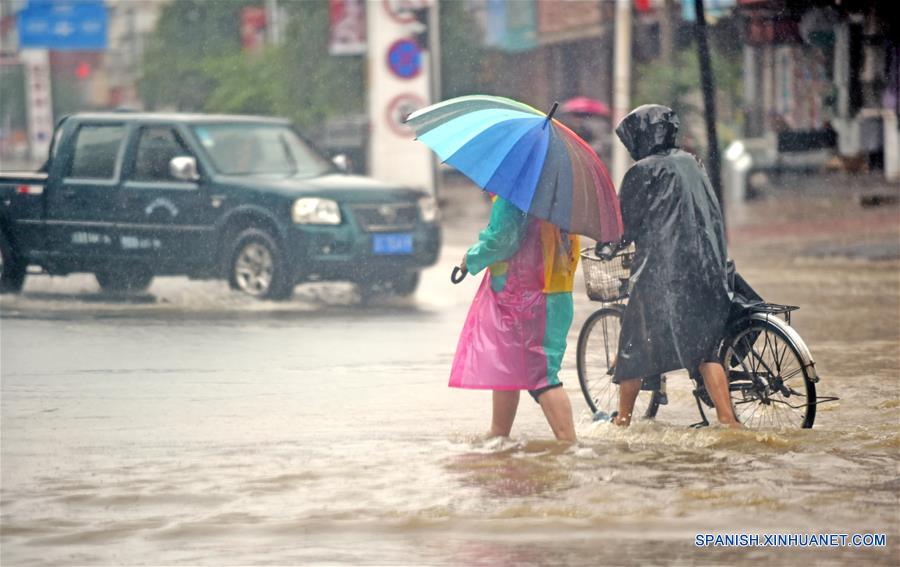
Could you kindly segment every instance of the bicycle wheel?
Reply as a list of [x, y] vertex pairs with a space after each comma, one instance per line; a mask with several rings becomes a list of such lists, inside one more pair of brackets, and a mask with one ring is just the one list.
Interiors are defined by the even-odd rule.
[[809, 367], [805, 365], [798, 349], [789, 336], [772, 321], [749, 319], [739, 324], [736, 331], [730, 334], [723, 343], [722, 358], [729, 380], [729, 387], [737, 418], [747, 428], [811, 428], [815, 419], [816, 409], [816, 390]]
[[[580, 385], [586, 401], [592, 413], [603, 412], [609, 414], [618, 409], [619, 398], [617, 385], [612, 382], [612, 370], [617, 352], [624, 306], [613, 305], [601, 309], [592, 314], [585, 322], [580, 331], [577, 348], [577, 368]], [[658, 392], [641, 390], [632, 415], [650, 419], [656, 416], [659, 405]]]

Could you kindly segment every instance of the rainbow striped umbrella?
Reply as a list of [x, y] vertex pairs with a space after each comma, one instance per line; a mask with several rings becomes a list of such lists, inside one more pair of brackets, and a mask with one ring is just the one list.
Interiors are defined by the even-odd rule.
[[474, 95], [451, 99], [419, 110], [408, 117], [407, 124], [413, 128], [418, 139], [434, 151], [442, 161], [462, 172], [481, 188], [504, 198], [526, 213], [548, 221], [568, 232], [584, 235], [602, 242], [619, 241], [623, 229], [618, 199], [606, 168], [588, 144], [552, 116], [558, 104], [547, 114], [525, 104], [506, 98], [482, 95]]

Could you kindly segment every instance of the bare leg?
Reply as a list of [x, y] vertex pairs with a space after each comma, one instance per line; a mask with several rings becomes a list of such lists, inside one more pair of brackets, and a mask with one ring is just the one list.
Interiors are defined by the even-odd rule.
[[642, 379], [622, 379], [619, 384], [619, 405], [618, 414], [615, 419], [614, 423], [619, 426], [627, 427], [630, 423], [635, 403], [642, 385]]
[[493, 405], [492, 422], [490, 432], [490, 437], [509, 437], [516, 414], [520, 396], [520, 391], [499, 391], [495, 390], [493, 393]]
[[546, 391], [538, 397], [538, 401], [551, 428], [557, 440], [575, 443], [576, 440], [571, 403], [568, 395], [562, 387], [557, 387]]
[[706, 389], [714, 403], [719, 423], [732, 428], [742, 428], [741, 424], [736, 419], [730, 397], [727, 380], [723, 366], [718, 363], [704, 363], [699, 366], [699, 370], [703, 378]]

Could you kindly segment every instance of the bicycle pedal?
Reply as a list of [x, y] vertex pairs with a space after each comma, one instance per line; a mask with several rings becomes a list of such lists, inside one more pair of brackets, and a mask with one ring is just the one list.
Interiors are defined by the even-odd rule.
[[614, 421], [615, 417], [617, 416], [618, 412], [607, 413], [601, 410], [596, 411], [592, 417], [592, 421], [597, 422], [610, 422]]

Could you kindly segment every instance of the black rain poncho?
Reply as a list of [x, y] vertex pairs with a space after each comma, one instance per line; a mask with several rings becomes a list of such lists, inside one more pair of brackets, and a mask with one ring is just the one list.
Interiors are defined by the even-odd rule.
[[680, 122], [671, 108], [658, 105], [646, 105], [633, 110], [621, 122], [615, 131], [636, 162], [627, 172], [619, 191], [626, 240], [634, 241], [636, 252], [632, 270], [630, 298], [624, 315], [614, 380], [638, 378], [682, 368], [694, 371], [701, 362], [714, 360], [715, 350], [723, 337], [731, 303], [726, 268], [727, 257], [722, 214], [706, 172], [694, 156], [675, 147], [675, 137]]

